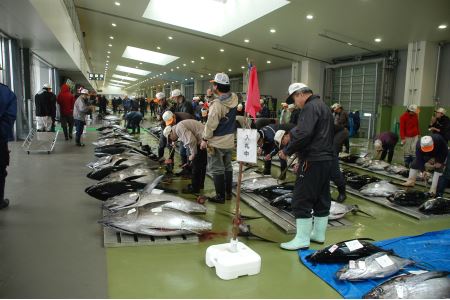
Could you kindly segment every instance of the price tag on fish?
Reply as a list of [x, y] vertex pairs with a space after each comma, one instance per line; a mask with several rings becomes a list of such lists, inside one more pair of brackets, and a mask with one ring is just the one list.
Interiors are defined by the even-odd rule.
[[354, 260], [350, 260], [349, 263], [349, 269], [356, 269], [356, 262]]
[[389, 255], [384, 255], [376, 258], [375, 259], [379, 265], [383, 268], [389, 267], [390, 266], [394, 264], [394, 262], [387, 256]]
[[253, 163], [257, 163], [257, 130], [253, 129], [247, 129], [237, 128], [237, 161], [244, 162]]
[[338, 249], [339, 247], [336, 245], [334, 245], [330, 247], [328, 251], [331, 253], [332, 253]]
[[345, 244], [351, 253], [352, 252], [356, 250], [360, 249], [364, 247], [358, 240], [354, 240], [346, 242], [345, 243]]
[[366, 267], [365, 261], [361, 260], [362, 261], [358, 261], [358, 268], [364, 270]]

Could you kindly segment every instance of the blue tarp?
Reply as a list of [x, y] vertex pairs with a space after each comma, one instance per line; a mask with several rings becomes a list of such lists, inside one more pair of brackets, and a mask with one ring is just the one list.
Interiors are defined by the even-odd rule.
[[[416, 236], [407, 236], [376, 242], [374, 244], [386, 250], [394, 250], [397, 255], [402, 257], [411, 259], [420, 264], [422, 269], [446, 271], [450, 271], [450, 229], [446, 230], [431, 232]], [[298, 252], [300, 259], [304, 265], [328, 284], [332, 287], [345, 298], [360, 298], [370, 290], [388, 279], [371, 280], [360, 282], [339, 281], [335, 276], [336, 272], [346, 264], [318, 264], [314, 265], [307, 261], [305, 258], [315, 250], [304, 250]], [[418, 268], [413, 267], [406, 270], [413, 270]]]

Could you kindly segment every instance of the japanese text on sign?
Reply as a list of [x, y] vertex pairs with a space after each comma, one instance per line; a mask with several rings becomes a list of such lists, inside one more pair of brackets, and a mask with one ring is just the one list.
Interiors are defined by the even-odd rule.
[[252, 163], [257, 163], [257, 130], [253, 129], [244, 129], [238, 128], [237, 133], [237, 161]]

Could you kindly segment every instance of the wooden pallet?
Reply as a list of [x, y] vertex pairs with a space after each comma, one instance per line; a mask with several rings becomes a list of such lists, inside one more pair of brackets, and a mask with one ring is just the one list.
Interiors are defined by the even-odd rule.
[[[263, 197], [252, 193], [241, 192], [241, 200], [248, 204], [251, 207], [256, 210], [282, 229], [288, 234], [296, 232], [296, 226], [295, 217], [290, 213], [276, 207], [270, 205], [269, 201]], [[343, 218], [339, 220], [328, 221], [328, 229], [333, 229], [345, 227], [352, 226], [351, 222]], [[236, 189], [232, 192], [236, 195]]]

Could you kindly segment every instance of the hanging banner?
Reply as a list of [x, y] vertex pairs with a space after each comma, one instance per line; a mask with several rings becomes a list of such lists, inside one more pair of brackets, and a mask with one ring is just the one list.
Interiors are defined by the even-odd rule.
[[237, 161], [245, 162], [250, 163], [257, 163], [257, 129], [247, 129], [237, 128]]

